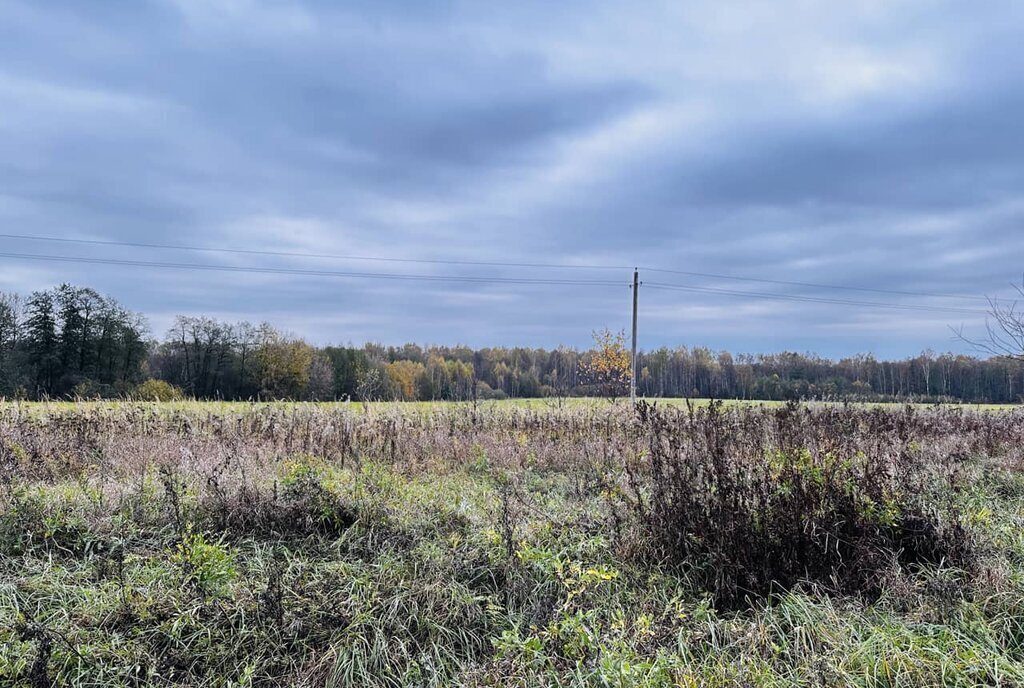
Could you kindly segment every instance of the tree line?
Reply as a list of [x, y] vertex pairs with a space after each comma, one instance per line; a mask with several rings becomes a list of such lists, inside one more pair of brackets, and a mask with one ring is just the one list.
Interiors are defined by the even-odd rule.
[[[162, 337], [153, 337], [143, 316], [90, 289], [65, 285], [24, 296], [0, 292], [0, 398], [148, 398], [344, 400], [457, 400], [606, 395], [609, 387], [592, 373], [601, 369], [600, 346], [592, 350], [503, 347], [473, 349], [463, 346], [385, 346], [380, 344], [315, 346], [264, 323], [228, 322], [206, 317], [180, 316]], [[777, 400], [794, 399], [923, 400], [927, 401], [1016, 402], [1024, 398], [1024, 361], [1007, 356], [985, 358], [928, 351], [899, 361], [881, 361], [868, 354], [834, 360], [796, 352], [734, 355], [700, 347], [662, 348], [638, 353], [638, 394], [649, 397], [704, 397]]]

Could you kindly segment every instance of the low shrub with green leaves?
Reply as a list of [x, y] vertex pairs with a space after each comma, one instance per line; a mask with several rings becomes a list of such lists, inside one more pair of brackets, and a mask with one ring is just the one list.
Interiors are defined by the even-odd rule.
[[160, 405], [132, 403], [116, 406], [56, 405], [45, 411], [0, 406], [0, 686], [489, 686], [1024, 686], [1024, 473], [1021, 468], [1024, 428], [1020, 414], [846, 407], [634, 409], [624, 405], [586, 408], [397, 407]]
[[133, 389], [131, 394], [132, 398], [143, 401], [162, 402], [179, 401], [185, 398], [184, 392], [180, 389], [164, 380], [150, 378], [139, 384]]

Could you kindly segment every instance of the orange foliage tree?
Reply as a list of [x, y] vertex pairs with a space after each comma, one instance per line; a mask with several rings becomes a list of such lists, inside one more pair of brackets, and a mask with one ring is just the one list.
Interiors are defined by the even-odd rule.
[[631, 375], [631, 355], [625, 344], [625, 332], [612, 333], [608, 328], [594, 332], [594, 349], [580, 363], [582, 377], [589, 383], [597, 387], [600, 394], [613, 400], [628, 393]]

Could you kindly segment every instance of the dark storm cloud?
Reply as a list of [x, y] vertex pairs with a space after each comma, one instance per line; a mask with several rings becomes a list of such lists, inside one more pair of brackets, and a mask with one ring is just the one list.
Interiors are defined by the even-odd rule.
[[[459, 2], [327, 3], [244, 0], [31, 3], [0, 0], [0, 226], [9, 233], [395, 257], [655, 266], [690, 271], [904, 290], [980, 295], [999, 291], [1022, 270], [1024, 59], [1015, 46], [1024, 18], [1012, 2], [966, 7], [958, 3], [705, 3], [524, 3], [490, 7]], [[600, 288], [415, 283], [2, 261], [0, 289], [30, 290], [65, 280], [93, 285], [150, 314], [158, 334], [178, 311], [272, 321], [319, 341], [405, 340], [529, 345], [584, 344], [591, 328], [627, 324], [628, 271], [557, 271], [292, 259], [50, 244], [5, 238], [2, 251], [184, 262], [358, 271], [622, 280], [623, 286]], [[871, 349], [888, 356], [951, 346], [947, 325], [980, 317], [650, 290], [643, 293], [645, 344], [698, 344], [746, 350], [789, 348], [835, 354]], [[707, 288], [820, 296], [823, 290], [664, 274], [645, 279]], [[977, 307], [977, 302], [825, 291], [831, 297], [914, 305]]]

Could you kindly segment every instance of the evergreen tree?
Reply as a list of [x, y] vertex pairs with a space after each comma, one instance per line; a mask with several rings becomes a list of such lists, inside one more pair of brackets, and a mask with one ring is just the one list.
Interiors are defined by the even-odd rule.
[[29, 365], [33, 369], [37, 393], [48, 395], [54, 393], [60, 359], [56, 316], [54, 298], [51, 292], [41, 291], [32, 294], [27, 303], [27, 316], [25, 324], [25, 332]]

